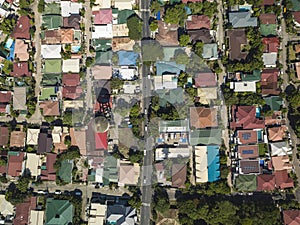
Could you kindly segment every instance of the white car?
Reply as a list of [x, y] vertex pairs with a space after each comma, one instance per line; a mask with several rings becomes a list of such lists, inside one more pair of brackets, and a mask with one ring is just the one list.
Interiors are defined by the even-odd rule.
[[147, 132], [147, 125], [145, 125], [145, 132]]
[[62, 193], [60, 190], [56, 190], [54, 193], [54, 194], [59, 195]]
[[151, 75], [149, 73], [148, 75], [148, 79], [151, 79]]
[[144, 156], [146, 156], [147, 152], [146, 148], [145, 150], [144, 148]]

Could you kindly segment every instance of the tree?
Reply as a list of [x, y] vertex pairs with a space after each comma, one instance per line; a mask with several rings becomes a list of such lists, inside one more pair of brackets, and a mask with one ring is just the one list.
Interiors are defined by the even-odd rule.
[[178, 25], [183, 26], [184, 23], [187, 17], [186, 11], [184, 7], [185, 7], [184, 4], [175, 4], [177, 5], [167, 8], [166, 12], [164, 16], [164, 21], [167, 23], [175, 24]]
[[127, 19], [127, 26], [129, 30], [129, 35], [130, 39], [135, 40], [140, 40], [142, 37], [142, 23], [140, 18], [135, 14], [131, 16]]
[[198, 55], [201, 59], [202, 57], [204, 43], [202, 42], [196, 42], [193, 47], [193, 49], [196, 55]]
[[38, 5], [38, 11], [39, 13], [43, 13], [44, 11], [45, 5], [45, 1], [43, 0], [39, 0]]
[[155, 14], [159, 11], [161, 6], [159, 2], [157, 1], [152, 1], [150, 8], [151, 12], [151, 13]]
[[16, 185], [17, 189], [23, 193], [27, 192], [28, 186], [30, 182], [30, 179], [27, 177], [20, 177]]
[[5, 60], [4, 63], [2, 70], [2, 73], [3, 71], [5, 75], [10, 75], [11, 72], [13, 68], [13, 63], [11, 61], [7, 60]]
[[3, 32], [5, 34], [9, 34], [7, 35], [11, 34], [11, 33], [15, 26], [17, 22], [17, 18], [15, 14], [10, 14], [8, 17], [4, 18], [0, 24], [0, 28]]
[[114, 90], [119, 90], [123, 88], [124, 81], [118, 78], [114, 77], [111, 79], [111, 88]]
[[188, 45], [190, 42], [190, 36], [188, 34], [184, 34], [182, 35], [181, 35], [179, 40], [180, 46], [184, 47]]
[[157, 30], [158, 28], [158, 24], [157, 20], [153, 20], [150, 24], [150, 30], [153, 32]]
[[158, 60], [162, 60], [164, 56], [163, 49], [158, 42], [154, 41], [143, 41], [142, 44], [142, 58], [144, 62], [154, 62]]
[[86, 67], [88, 67], [92, 66], [95, 60], [95, 58], [91, 57], [87, 57], [86, 60]]
[[175, 55], [175, 62], [178, 64], [182, 64], [187, 65], [189, 62], [189, 58], [187, 54], [183, 51], [184, 52], [181, 52]]

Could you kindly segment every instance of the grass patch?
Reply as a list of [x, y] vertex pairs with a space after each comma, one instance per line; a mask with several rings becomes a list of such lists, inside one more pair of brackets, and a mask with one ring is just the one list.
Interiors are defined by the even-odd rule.
[[293, 45], [289, 45], [288, 50], [289, 60], [291, 61], [296, 60], [296, 56]]
[[268, 149], [267, 144], [263, 143], [259, 143], [261, 144], [258, 144], [259, 150], [259, 155], [260, 157], [264, 157], [266, 154], [267, 152], [268, 154]]

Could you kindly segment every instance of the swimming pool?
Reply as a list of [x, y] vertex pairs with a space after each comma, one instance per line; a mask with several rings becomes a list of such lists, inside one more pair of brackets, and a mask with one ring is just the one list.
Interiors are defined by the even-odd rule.
[[11, 43], [9, 48], [10, 52], [8, 56], [7, 55], [7, 60], [15, 61], [14, 60], [14, 55], [15, 45], [15, 41], [11, 41], [13, 42]]
[[81, 47], [82, 46], [72, 46], [71, 50], [73, 51], [71, 52], [78, 53], [80, 51]]
[[10, 49], [14, 41], [12, 40], [14, 39], [9, 38], [6, 43], [4, 47], [7, 49]]
[[260, 108], [258, 106], [256, 109], [256, 117], [259, 118], [260, 116]]

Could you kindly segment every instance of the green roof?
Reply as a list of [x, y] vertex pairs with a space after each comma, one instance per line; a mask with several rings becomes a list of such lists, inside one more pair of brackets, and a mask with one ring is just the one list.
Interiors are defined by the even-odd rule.
[[112, 51], [101, 52], [97, 51], [99, 52], [96, 52], [95, 60], [95, 64], [110, 64], [112, 56]]
[[293, 6], [292, 7], [292, 11], [300, 11], [300, 0], [291, 0], [291, 2]]
[[177, 120], [169, 121], [163, 120], [165, 121], [159, 121], [159, 132], [167, 132], [167, 131], [172, 129], [173, 126], [173, 128], [177, 127], [175, 128], [182, 128], [180, 129], [184, 131], [184, 130], [188, 132], [189, 130], [189, 121], [187, 120]]
[[61, 73], [62, 71], [62, 63], [60, 59], [46, 59], [45, 62], [44, 68], [43, 72], [46, 73]]
[[110, 39], [93, 39], [93, 46], [95, 49], [95, 51], [102, 51], [104, 52], [110, 50], [112, 47], [112, 40]]
[[61, 27], [62, 25], [62, 16], [58, 15], [46, 15], [42, 17], [43, 20], [42, 25], [46, 27], [48, 29], [57, 29]]
[[158, 93], [159, 99], [159, 105], [162, 107], [164, 107], [169, 103], [173, 105], [180, 104], [184, 102], [183, 93], [184, 90], [181, 88], [175, 88], [177, 89], [172, 89], [168, 90], [164, 89], [160, 90], [156, 90], [157, 95]]
[[256, 175], [238, 175], [235, 180], [235, 186], [238, 191], [247, 191], [252, 192], [257, 190], [257, 182]]
[[127, 19], [131, 16], [135, 14], [136, 13], [132, 10], [127, 9], [119, 11], [118, 12], [118, 24], [125, 24], [127, 23]]
[[[103, 180], [103, 184], [108, 186], [109, 182], [118, 182], [118, 172], [117, 159], [114, 157], [109, 155], [105, 157], [104, 162]], [[104, 182], [105, 181], [107, 182]]]
[[61, 163], [60, 169], [59, 170], [59, 174], [58, 174], [59, 176], [64, 182], [71, 183], [72, 179], [73, 160], [63, 160]]
[[61, 83], [61, 74], [43, 74], [42, 81], [42, 85], [45, 86], [54, 86], [58, 84], [59, 83]]
[[263, 36], [267, 36], [271, 35], [276, 36], [277, 34], [276, 28], [277, 30], [277, 24], [261, 24], [260, 27], [260, 31], [262, 35]]
[[39, 96], [39, 100], [43, 101], [46, 100], [50, 99], [50, 97], [54, 97], [57, 96], [55, 91], [55, 87], [44, 87], [43, 89], [42, 87], [40, 98]]
[[58, 15], [61, 15], [61, 11], [60, 4], [58, 4], [54, 2], [52, 3], [45, 4], [43, 15], [54, 15], [52, 14], [56, 15], [54, 14]]
[[261, 79], [261, 71], [256, 69], [257, 70], [253, 70], [252, 74], [242, 74], [241, 77], [242, 81], [260, 81]]
[[214, 58], [214, 59], [218, 58], [218, 47], [216, 43], [206, 43], [208, 44], [204, 44], [203, 49], [202, 57], [205, 59], [209, 59]]
[[282, 103], [283, 99], [281, 97], [277, 96], [272, 96], [268, 97], [264, 98], [264, 99], [266, 103], [266, 105], [270, 106], [270, 109], [275, 111], [279, 111], [282, 105]]
[[184, 52], [184, 48], [180, 47], [163, 47], [163, 51], [164, 55], [163, 61], [171, 61], [172, 59], [173, 57], [174, 59], [175, 53], [176, 51], [183, 52]]
[[221, 140], [222, 130], [220, 129], [214, 128], [216, 129], [200, 129], [194, 130], [190, 132], [190, 145], [196, 146], [197, 145], [210, 145], [214, 144], [216, 145], [220, 145], [222, 141]]
[[46, 202], [45, 222], [45, 225], [67, 225], [72, 224], [74, 213], [74, 206], [67, 200], [49, 198]]
[[74, 30], [74, 40], [76, 40], [76, 39], [80, 41], [81, 39], [81, 31], [79, 30]]

